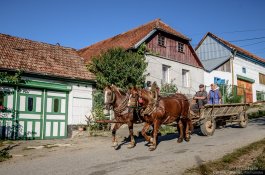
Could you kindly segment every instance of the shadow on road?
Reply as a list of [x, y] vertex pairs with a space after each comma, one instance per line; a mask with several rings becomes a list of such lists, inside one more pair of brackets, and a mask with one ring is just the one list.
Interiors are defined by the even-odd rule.
[[[161, 142], [166, 141], [172, 140], [174, 139], [178, 139], [179, 135], [178, 133], [169, 133], [165, 135], [162, 136], [159, 132], [158, 137], [158, 139], [157, 144], [158, 146]], [[126, 137], [125, 136], [123, 140], [116, 149], [117, 150], [119, 150], [123, 145], [127, 145], [130, 141], [130, 136]], [[140, 134], [142, 133], [139, 133], [139, 136], [135, 136], [136, 146], [139, 143], [145, 142], [145, 138]], [[150, 146], [149, 143], [146, 143], [145, 146]]]

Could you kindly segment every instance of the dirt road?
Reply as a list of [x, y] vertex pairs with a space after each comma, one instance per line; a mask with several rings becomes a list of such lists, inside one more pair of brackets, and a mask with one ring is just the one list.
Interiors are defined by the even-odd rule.
[[[229, 127], [222, 129], [218, 129], [213, 136], [209, 137], [201, 136], [194, 134], [190, 142], [177, 143], [176, 135], [170, 135], [159, 137], [160, 142], [156, 151], [150, 152], [142, 139], [137, 139], [138, 143], [136, 147], [132, 149], [128, 149], [125, 143], [118, 151], [111, 148], [110, 137], [87, 138], [82, 142], [71, 141], [72, 147], [53, 148], [42, 150], [35, 150], [35, 154], [31, 154], [25, 157], [15, 157], [9, 161], [0, 163], [0, 174], [17, 175], [38, 175], [58, 175], [72, 174], [89, 175], [121, 175], [150, 174], [155, 175], [172, 174], [181, 174], [185, 169], [193, 166], [205, 161], [212, 160], [219, 158], [225, 154], [231, 152], [235, 149], [261, 139], [265, 137], [265, 117], [252, 120], [247, 128], [241, 128]], [[27, 150], [24, 150], [26, 155]]]

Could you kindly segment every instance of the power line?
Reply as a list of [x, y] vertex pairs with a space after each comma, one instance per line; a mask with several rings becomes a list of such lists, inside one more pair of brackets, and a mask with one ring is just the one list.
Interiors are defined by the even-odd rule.
[[[230, 34], [237, 33], [252, 32], [261, 31], [265, 31], [265, 28], [261, 28], [259, 29], [251, 29], [241, 30], [229, 31], [219, 32], [215, 32], [215, 34]], [[197, 36], [203, 34], [205, 34], [205, 32], [201, 32], [203, 33], [199, 33], [191, 34], [191, 36]]]
[[240, 46], [238, 47], [242, 47], [254, 45], [262, 43], [264, 43], [265, 41], [262, 41], [258, 42], [250, 44]]

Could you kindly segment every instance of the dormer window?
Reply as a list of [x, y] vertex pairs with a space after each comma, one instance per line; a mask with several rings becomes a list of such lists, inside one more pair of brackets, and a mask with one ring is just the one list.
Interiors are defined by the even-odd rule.
[[160, 46], [164, 46], [165, 48], [165, 37], [161, 35], [158, 35], [158, 45]]
[[179, 42], [178, 43], [178, 52], [184, 53], [184, 44]]

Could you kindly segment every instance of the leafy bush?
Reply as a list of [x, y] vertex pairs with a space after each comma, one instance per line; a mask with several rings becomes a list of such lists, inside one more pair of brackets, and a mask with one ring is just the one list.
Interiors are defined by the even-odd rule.
[[170, 83], [168, 83], [162, 84], [161, 89], [160, 91], [161, 95], [166, 96], [166, 95], [175, 94], [178, 90], [177, 85], [172, 82]]
[[234, 88], [232, 91], [232, 86], [230, 86], [226, 84], [222, 85], [221, 85], [219, 89], [219, 90], [221, 93], [223, 97], [223, 102], [226, 103], [238, 103], [242, 102], [242, 96], [238, 96], [237, 93], [237, 86], [234, 86]]
[[[103, 107], [104, 109], [104, 97], [103, 92], [99, 90], [95, 90], [93, 93], [93, 104], [92, 111], [93, 119], [96, 120], [102, 120], [106, 119], [105, 115], [104, 114]], [[106, 129], [108, 124], [97, 123], [94, 121], [90, 121], [89, 124], [90, 130], [102, 130]]]

